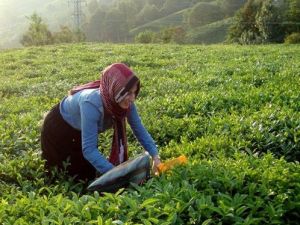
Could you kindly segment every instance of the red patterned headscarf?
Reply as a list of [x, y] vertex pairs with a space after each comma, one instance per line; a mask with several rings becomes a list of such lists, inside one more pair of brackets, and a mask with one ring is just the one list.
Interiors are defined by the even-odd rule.
[[102, 74], [101, 79], [96, 81], [92, 82], [76, 87], [70, 91], [70, 94], [74, 94], [79, 91], [84, 89], [99, 88], [104, 105], [105, 113], [110, 115], [113, 119], [113, 124], [114, 132], [109, 160], [112, 164], [117, 165], [127, 160], [128, 158], [127, 149], [126, 124], [125, 122], [126, 116], [130, 109], [124, 109], [120, 107], [118, 103], [120, 103], [126, 96], [132, 87], [137, 84], [137, 90], [135, 96], [137, 97], [140, 88], [140, 84], [139, 80], [134, 73], [129, 67], [122, 63], [115, 63], [105, 68]]

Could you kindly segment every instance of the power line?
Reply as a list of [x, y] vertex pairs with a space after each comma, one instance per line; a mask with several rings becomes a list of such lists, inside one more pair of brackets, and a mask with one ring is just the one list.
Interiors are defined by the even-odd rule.
[[86, 3], [86, 1], [84, 0], [68, 0], [69, 5], [71, 1], [72, 5], [73, 3], [73, 15], [74, 25], [77, 30], [80, 30], [80, 28], [82, 20], [83, 14], [84, 16], [82, 9], [82, 3]]

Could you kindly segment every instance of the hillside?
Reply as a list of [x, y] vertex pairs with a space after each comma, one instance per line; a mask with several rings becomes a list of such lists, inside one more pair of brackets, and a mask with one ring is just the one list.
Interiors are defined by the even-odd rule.
[[172, 13], [172, 14], [165, 17], [161, 18], [158, 19], [142, 25], [134, 28], [135, 29], [130, 30], [130, 35], [133, 36], [137, 35], [139, 33], [144, 31], [149, 30], [157, 32], [165, 28], [171, 27], [178, 26], [182, 25], [184, 21], [184, 13], [185, 13], [190, 9], [185, 9], [178, 12]]
[[[300, 130], [299, 57], [300, 45], [271, 45], [249, 46], [227, 45], [167, 45], [101, 44], [81, 43], [0, 51], [0, 157], [0, 220], [2, 224], [196, 224], [297, 224], [300, 219], [300, 164]], [[114, 194], [85, 191], [88, 183], [76, 183], [62, 174], [57, 174], [56, 180], [46, 174], [41, 159], [40, 130], [44, 114], [64, 97], [73, 86], [100, 78], [98, 72], [113, 62], [124, 62], [130, 65], [141, 80], [141, 91], [136, 104], [144, 125], [157, 143], [162, 161], [184, 154], [188, 157], [188, 164], [161, 176], [152, 178], [142, 185], [133, 185]], [[129, 157], [133, 157], [143, 151], [128, 127]], [[99, 147], [104, 155], [108, 155], [111, 142], [111, 132], [99, 135]]]
[[225, 19], [202, 26], [200, 26], [194, 29], [188, 31], [187, 36], [186, 34], [187, 42], [190, 43], [202, 43], [204, 44], [221, 43], [227, 40], [226, 39], [227, 32], [233, 20], [233, 17]]
[[[227, 31], [230, 25], [231, 19], [228, 18], [210, 22], [207, 24], [196, 27], [191, 28], [188, 24], [188, 16], [193, 8], [197, 4], [197, 0], [187, 5], [188, 6], [184, 9], [177, 11], [166, 16], [136, 27], [130, 30], [129, 34], [133, 37], [139, 33], [148, 30], [158, 32], [171, 27], [183, 26], [187, 33], [187, 37], [186, 42], [189, 43], [220, 43], [224, 41], [227, 34]], [[217, 6], [219, 2], [215, 1], [208, 1], [210, 6], [211, 5]], [[204, 1], [199, 1], [198, 4], [209, 4]], [[199, 21], [202, 18], [199, 16]]]

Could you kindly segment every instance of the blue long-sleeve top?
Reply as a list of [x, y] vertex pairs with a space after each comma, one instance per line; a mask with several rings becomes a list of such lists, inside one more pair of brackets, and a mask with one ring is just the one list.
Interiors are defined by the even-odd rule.
[[[108, 115], [104, 115], [104, 111], [102, 98], [99, 89], [85, 89], [73, 95], [70, 95], [63, 99], [60, 104], [60, 112], [64, 120], [75, 129], [81, 131], [83, 157], [90, 162], [100, 173], [104, 173], [113, 168], [113, 165], [102, 155], [98, 149], [98, 134], [112, 127], [112, 118]], [[136, 106], [132, 104], [128, 115], [127, 120], [135, 136], [146, 151], [148, 151], [151, 156], [154, 156], [158, 154], [157, 148], [155, 143], [151, 136], [145, 128], [142, 123], [137, 111]]]

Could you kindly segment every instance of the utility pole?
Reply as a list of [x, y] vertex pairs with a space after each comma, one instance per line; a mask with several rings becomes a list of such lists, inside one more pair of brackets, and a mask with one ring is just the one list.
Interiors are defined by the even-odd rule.
[[73, 5], [73, 15], [74, 25], [76, 29], [76, 30], [80, 30], [80, 26], [82, 21], [83, 14], [82, 9], [82, 3], [86, 3], [86, 1], [84, 0], [68, 0], [69, 5], [71, 2]]

